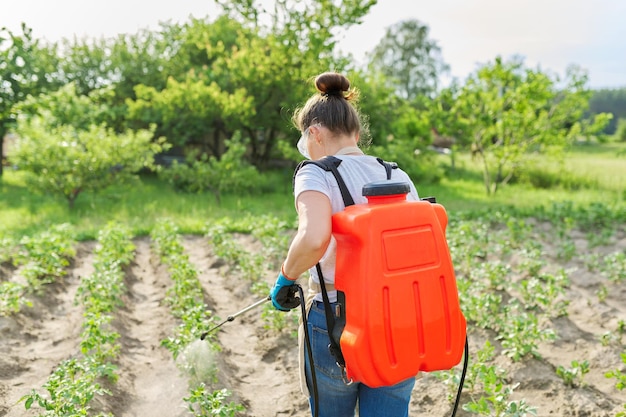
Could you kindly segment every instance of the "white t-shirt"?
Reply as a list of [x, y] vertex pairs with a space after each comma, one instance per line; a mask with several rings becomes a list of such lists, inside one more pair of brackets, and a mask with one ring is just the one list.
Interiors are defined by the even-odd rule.
[[[367, 199], [362, 194], [362, 189], [365, 184], [386, 179], [386, 171], [384, 167], [375, 157], [364, 155], [356, 156], [342, 155], [336, 157], [342, 160], [338, 170], [356, 204], [367, 204]], [[297, 201], [299, 194], [305, 191], [317, 191], [326, 195], [330, 199], [333, 214], [343, 210], [345, 206], [337, 181], [332, 173], [312, 164], [307, 164], [300, 168], [294, 179], [294, 197]], [[332, 237], [330, 243], [320, 263], [325, 283], [334, 283], [335, 274], [336, 246], [336, 240]], [[407, 196], [407, 200], [419, 200], [417, 190], [407, 174], [398, 168], [392, 170], [391, 180], [395, 181], [406, 182], [410, 185], [410, 191]], [[315, 265], [309, 271], [313, 281], [320, 283]], [[336, 291], [330, 291], [328, 295], [331, 302], [336, 302]], [[316, 294], [315, 300], [322, 301], [322, 294]]]

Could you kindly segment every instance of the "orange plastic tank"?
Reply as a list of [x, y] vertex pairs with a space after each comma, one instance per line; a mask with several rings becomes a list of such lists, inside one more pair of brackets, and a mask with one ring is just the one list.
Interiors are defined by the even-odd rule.
[[447, 215], [442, 205], [425, 201], [407, 201], [408, 184], [388, 181], [380, 181], [363, 186], [363, 194], [368, 200], [367, 204], [353, 205], [334, 215], [332, 221], [333, 234], [337, 241], [335, 288], [345, 294], [345, 313], [346, 323], [340, 341], [348, 377], [372, 387], [387, 386], [417, 375], [419, 371], [432, 371], [450, 369], [461, 361], [465, 345], [466, 322], [460, 308], [454, 271], [445, 235]]

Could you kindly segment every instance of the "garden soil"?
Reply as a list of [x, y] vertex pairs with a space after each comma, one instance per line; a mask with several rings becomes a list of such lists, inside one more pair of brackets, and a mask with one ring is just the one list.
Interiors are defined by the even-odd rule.
[[[606, 379], [602, 373], [612, 369], [626, 370], [620, 359], [626, 338], [599, 343], [603, 336], [617, 328], [619, 320], [626, 320], [626, 283], [611, 284], [606, 299], [600, 303], [596, 294], [602, 279], [585, 269], [579, 259], [560, 265], [554, 260], [553, 265], [571, 270], [568, 296], [571, 301], [567, 316], [555, 320], [556, 341], [541, 344], [540, 357], [514, 362], [500, 354], [497, 362], [509, 375], [511, 384], [518, 384], [510, 400], [523, 400], [537, 409], [537, 416], [613, 417], [626, 404], [626, 392], [615, 389], [615, 379]], [[120, 335], [121, 350], [117, 364], [119, 379], [115, 384], [105, 383], [112, 395], [98, 396], [93, 403], [94, 409], [122, 417], [182, 417], [191, 415], [183, 399], [188, 393], [187, 377], [180, 371], [168, 350], [161, 346], [161, 341], [171, 335], [177, 325], [163, 299], [172, 283], [166, 268], [160, 264], [147, 237], [135, 239], [136, 253], [134, 261], [126, 269], [126, 293], [124, 303], [113, 324]], [[43, 294], [30, 297], [32, 306], [11, 317], [0, 318], [0, 417], [35, 416], [44, 412], [36, 406], [27, 411], [20, 398], [34, 389], [44, 394], [43, 385], [57, 364], [78, 354], [82, 319], [82, 309], [73, 302], [80, 279], [93, 273], [94, 242], [81, 242], [77, 248], [77, 255], [64, 278], [45, 287]], [[308, 400], [299, 391], [296, 341], [287, 330], [279, 334], [265, 329], [260, 308], [243, 314], [220, 328], [217, 336], [222, 349], [214, 359], [219, 369], [218, 382], [213, 388], [226, 388], [232, 392], [231, 400], [244, 405], [247, 410], [240, 415], [264, 417], [308, 416]], [[249, 283], [239, 277], [214, 255], [207, 239], [195, 236], [183, 236], [185, 250], [197, 270], [206, 295], [206, 303], [214, 314], [223, 319], [257, 301], [258, 297], [250, 292]], [[409, 416], [449, 416], [452, 409], [451, 397], [456, 387], [447, 386], [432, 374], [424, 374], [416, 381]], [[569, 367], [572, 361], [587, 359], [591, 368], [581, 387], [567, 387], [555, 372], [559, 365]], [[470, 355], [482, 347], [485, 340], [494, 336], [473, 330], [470, 334]], [[626, 235], [616, 236], [605, 252], [626, 251]], [[0, 268], [0, 279], [19, 275], [19, 271], [4, 263]], [[575, 240], [579, 253], [584, 253], [587, 243], [582, 234]], [[250, 250], [261, 250], [259, 243], [249, 240]], [[265, 278], [270, 285], [275, 276], [269, 272]], [[471, 415], [459, 408], [458, 417]], [[467, 392], [462, 402], [469, 400]]]

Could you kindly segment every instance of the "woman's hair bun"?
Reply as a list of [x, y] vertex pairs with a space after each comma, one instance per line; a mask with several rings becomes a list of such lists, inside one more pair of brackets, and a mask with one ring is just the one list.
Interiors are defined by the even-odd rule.
[[350, 87], [350, 83], [348, 79], [343, 75], [338, 73], [332, 72], [326, 72], [317, 76], [315, 80], [315, 85], [317, 89], [321, 94], [330, 96], [333, 95], [344, 97], [343, 93], [349, 91]]

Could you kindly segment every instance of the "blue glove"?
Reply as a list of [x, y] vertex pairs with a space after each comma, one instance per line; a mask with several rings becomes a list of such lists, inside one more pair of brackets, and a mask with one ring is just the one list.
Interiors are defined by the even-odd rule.
[[273, 306], [278, 310], [286, 312], [299, 306], [300, 304], [300, 298], [295, 296], [297, 293], [297, 287], [294, 285], [296, 280], [290, 280], [284, 276], [281, 270], [270, 294]]

